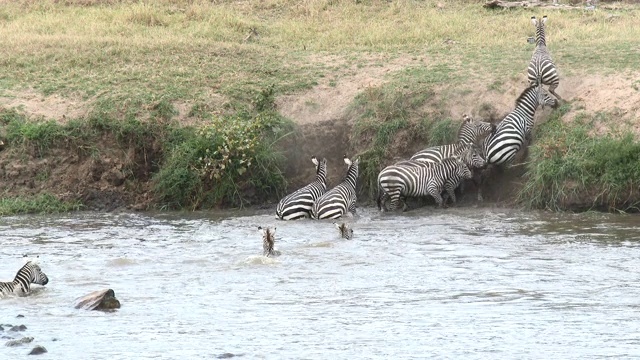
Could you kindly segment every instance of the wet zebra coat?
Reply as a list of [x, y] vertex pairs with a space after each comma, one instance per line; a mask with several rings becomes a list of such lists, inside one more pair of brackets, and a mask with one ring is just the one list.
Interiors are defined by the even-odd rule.
[[312, 161], [316, 167], [316, 178], [313, 182], [282, 198], [276, 208], [276, 219], [291, 220], [310, 217], [311, 208], [316, 200], [326, 192], [327, 187], [326, 183], [327, 173], [327, 169], [326, 158], [318, 161], [314, 155]]
[[258, 230], [262, 232], [263, 244], [263, 256], [268, 257], [273, 257], [281, 255], [281, 252], [275, 249], [275, 236], [276, 228], [271, 229], [267, 228], [258, 227]]
[[561, 99], [555, 90], [559, 85], [559, 78], [557, 70], [546, 44], [545, 25], [548, 16], [544, 16], [540, 21], [534, 15], [531, 20], [536, 29], [536, 46], [527, 70], [530, 85], [548, 85], [549, 87], [548, 91], [556, 97], [556, 98]]
[[25, 265], [20, 268], [12, 282], [0, 282], [0, 296], [14, 293], [22, 295], [30, 293], [31, 284], [46, 285], [49, 281], [47, 276], [41, 269], [39, 265], [32, 261], [28, 261]]
[[390, 200], [390, 210], [394, 210], [398, 208], [400, 203], [403, 202], [403, 210], [407, 210], [407, 205], [402, 198], [409, 197], [418, 197], [430, 195], [434, 198], [440, 208], [444, 205], [441, 194], [448, 182], [457, 186], [462, 179], [470, 179], [472, 175], [470, 170], [460, 157], [456, 156], [451, 158], [446, 159], [441, 163], [431, 166], [421, 162], [411, 160], [402, 162], [402, 165], [392, 165], [387, 167], [381, 171], [378, 177], [378, 186], [379, 190], [377, 202], [379, 210], [386, 210], [386, 199]]
[[355, 215], [356, 209], [356, 189], [358, 174], [358, 169], [359, 159], [352, 161], [345, 156], [344, 160], [348, 167], [347, 173], [345, 178], [340, 184], [328, 191], [318, 199], [313, 205], [311, 214], [313, 219], [337, 219], [344, 215]]

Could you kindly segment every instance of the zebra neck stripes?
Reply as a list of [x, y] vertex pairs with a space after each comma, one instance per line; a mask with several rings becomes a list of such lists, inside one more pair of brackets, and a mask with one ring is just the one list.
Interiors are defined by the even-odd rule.
[[13, 281], [11, 282], [0, 282], [0, 295], [8, 294], [16, 292], [17, 293], [27, 294], [30, 290], [31, 284], [46, 285], [49, 280], [45, 273], [43, 273], [39, 265], [29, 260], [17, 273]]
[[344, 215], [351, 214], [355, 214], [357, 197], [356, 194], [356, 189], [358, 174], [358, 170], [359, 158], [352, 162], [345, 154], [344, 160], [348, 167], [347, 173], [345, 179], [339, 184], [317, 199], [312, 208], [311, 215], [313, 219], [336, 219]]
[[543, 16], [542, 21], [538, 21], [535, 16], [530, 17], [533, 24], [536, 28], [536, 45], [537, 47], [544, 46], [546, 47], [545, 29], [544, 26], [547, 20], [547, 15]]
[[318, 161], [314, 155], [312, 161], [316, 167], [316, 180], [302, 188], [288, 195], [281, 199], [276, 208], [276, 219], [291, 220], [303, 218], [310, 216], [311, 209], [314, 203], [319, 197], [325, 193], [327, 188], [326, 183], [327, 171], [326, 158]]

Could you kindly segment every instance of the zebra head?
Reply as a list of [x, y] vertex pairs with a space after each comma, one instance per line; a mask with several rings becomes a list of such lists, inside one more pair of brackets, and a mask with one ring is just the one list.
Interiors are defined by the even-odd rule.
[[479, 139], [489, 134], [494, 132], [496, 128], [495, 124], [494, 124], [480, 120], [475, 120], [468, 115], [463, 113], [463, 121], [458, 131], [458, 143], [474, 144], [478, 143]]
[[537, 100], [538, 104], [544, 109], [546, 105], [547, 106], [555, 107], [557, 104], [557, 100], [550, 95], [541, 85], [539, 85], [537, 91]]
[[460, 154], [461, 159], [469, 169], [476, 168], [483, 168], [486, 166], [486, 162], [484, 158], [482, 158], [481, 151], [477, 146], [473, 145], [467, 149]]
[[[25, 284], [37, 284], [43, 286], [47, 284], [49, 280], [47, 276], [41, 269], [39, 265], [33, 261], [27, 261], [27, 263], [20, 269], [16, 275], [14, 282], [17, 282]], [[28, 287], [25, 288], [28, 289]]]
[[539, 46], [541, 45], [546, 46], [545, 31], [545, 26], [544, 26], [547, 20], [547, 16], [545, 14], [539, 22], [534, 15], [533, 17], [532, 15], [531, 20], [532, 24], [536, 27], [536, 45]]
[[472, 177], [472, 173], [468, 166], [466, 165], [464, 160], [463, 159], [460, 155], [456, 155], [455, 159], [458, 164], [458, 166], [456, 166], [456, 170], [457, 174], [458, 175], [463, 179], [471, 179]]
[[320, 161], [319, 162], [315, 156], [312, 157], [312, 162], [315, 164], [316, 168], [316, 179], [320, 180], [324, 183], [326, 183], [327, 169], [327, 164], [326, 166], [327, 161], [325, 157]]
[[276, 228], [271, 229], [267, 228], [262, 228], [260, 225], [257, 230], [262, 231], [263, 243], [263, 255], [267, 257], [278, 254], [278, 251], [274, 249], [275, 243], [275, 236]]
[[339, 231], [340, 233], [340, 237], [349, 240], [352, 238], [353, 234], [353, 230], [348, 224], [344, 223], [339, 224], [335, 223], [334, 224]]

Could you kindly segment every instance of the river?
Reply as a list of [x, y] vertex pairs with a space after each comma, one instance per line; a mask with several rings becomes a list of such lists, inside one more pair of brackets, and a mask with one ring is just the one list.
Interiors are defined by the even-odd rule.
[[[586, 359], [640, 357], [640, 217], [597, 213], [563, 214], [488, 208], [457, 208], [441, 210], [429, 208], [391, 215], [364, 208], [353, 222], [354, 240], [342, 240], [331, 221], [276, 221], [272, 212], [255, 212], [131, 214], [80, 213], [56, 216], [21, 216], [0, 218], [0, 280], [9, 282], [23, 262], [22, 254], [36, 255], [50, 282], [45, 287], [35, 286], [31, 296], [0, 298], [0, 324], [25, 324], [28, 329], [19, 335], [35, 337], [34, 343], [18, 347], [0, 347], [0, 359], [24, 358], [35, 343], [46, 347], [49, 359], [209, 359], [228, 353], [247, 359]], [[123, 307], [112, 313], [74, 309], [75, 298], [106, 287], [114, 289]], [[257, 226], [277, 226], [276, 247], [283, 252], [279, 258], [262, 258], [262, 241]]]

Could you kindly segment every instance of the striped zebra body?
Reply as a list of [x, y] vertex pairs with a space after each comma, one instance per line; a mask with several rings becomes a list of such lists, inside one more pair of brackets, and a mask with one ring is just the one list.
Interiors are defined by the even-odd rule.
[[343, 182], [333, 188], [317, 199], [312, 208], [311, 216], [315, 219], [337, 219], [344, 215], [355, 215], [356, 209], [356, 187], [358, 175], [358, 170], [359, 158], [352, 162], [345, 156], [344, 160], [348, 167], [347, 174]]
[[[538, 85], [534, 85], [529, 87], [523, 91], [516, 101], [515, 109], [508, 114], [497, 126], [495, 132], [491, 134], [484, 140], [482, 149], [487, 165], [501, 165], [512, 162], [519, 150], [523, 147], [527, 147], [531, 139], [534, 122], [534, 117], [537, 107], [543, 104], [550, 105], [557, 103]], [[479, 180], [475, 180], [478, 190], [478, 200], [482, 201], [481, 189], [485, 177], [481, 175]]]
[[536, 29], [536, 46], [527, 70], [530, 85], [549, 85], [549, 92], [559, 99], [562, 98], [554, 91], [559, 85], [559, 78], [556, 67], [553, 61], [549, 51], [546, 45], [545, 30], [545, 24], [547, 20], [547, 16], [544, 16], [539, 22], [534, 15], [531, 20]]
[[28, 261], [17, 273], [13, 281], [11, 282], [0, 282], [0, 295], [6, 295], [14, 293], [21, 295], [25, 295], [29, 293], [31, 284], [46, 285], [49, 280], [45, 273], [43, 273], [39, 265], [32, 261]]
[[326, 159], [323, 158], [319, 163], [315, 156], [311, 158], [316, 167], [316, 180], [281, 199], [276, 208], [276, 219], [291, 220], [310, 217], [311, 208], [316, 200], [326, 192], [327, 187], [326, 183], [327, 171]]
[[510, 112], [497, 126], [495, 132], [486, 137], [483, 143], [483, 152], [487, 164], [494, 165], [500, 165], [513, 160], [517, 152], [524, 146], [528, 145], [534, 124], [534, 117], [537, 107], [543, 104], [551, 105], [556, 103], [552, 98], [538, 86], [533, 85], [523, 91], [516, 101], [515, 109]]
[[482, 137], [486, 136], [495, 130], [495, 125], [485, 121], [474, 120], [464, 113], [462, 123], [458, 131], [458, 139], [456, 143], [431, 147], [422, 150], [413, 155], [409, 160], [438, 163], [442, 162], [444, 159], [458, 155], [468, 148], [470, 144], [477, 144]]
[[394, 210], [398, 208], [401, 201], [403, 202], [403, 210], [407, 210], [407, 205], [402, 198], [409, 197], [418, 197], [430, 195], [435, 199], [439, 207], [443, 207], [443, 200], [441, 194], [448, 182], [456, 185], [463, 179], [470, 179], [472, 175], [470, 170], [460, 157], [454, 157], [443, 160], [444, 161], [431, 167], [418, 161], [409, 161], [403, 162], [403, 165], [392, 165], [382, 170], [378, 177], [379, 194], [378, 195], [378, 208], [383, 211], [385, 208], [386, 197], [390, 199], [390, 209]]

